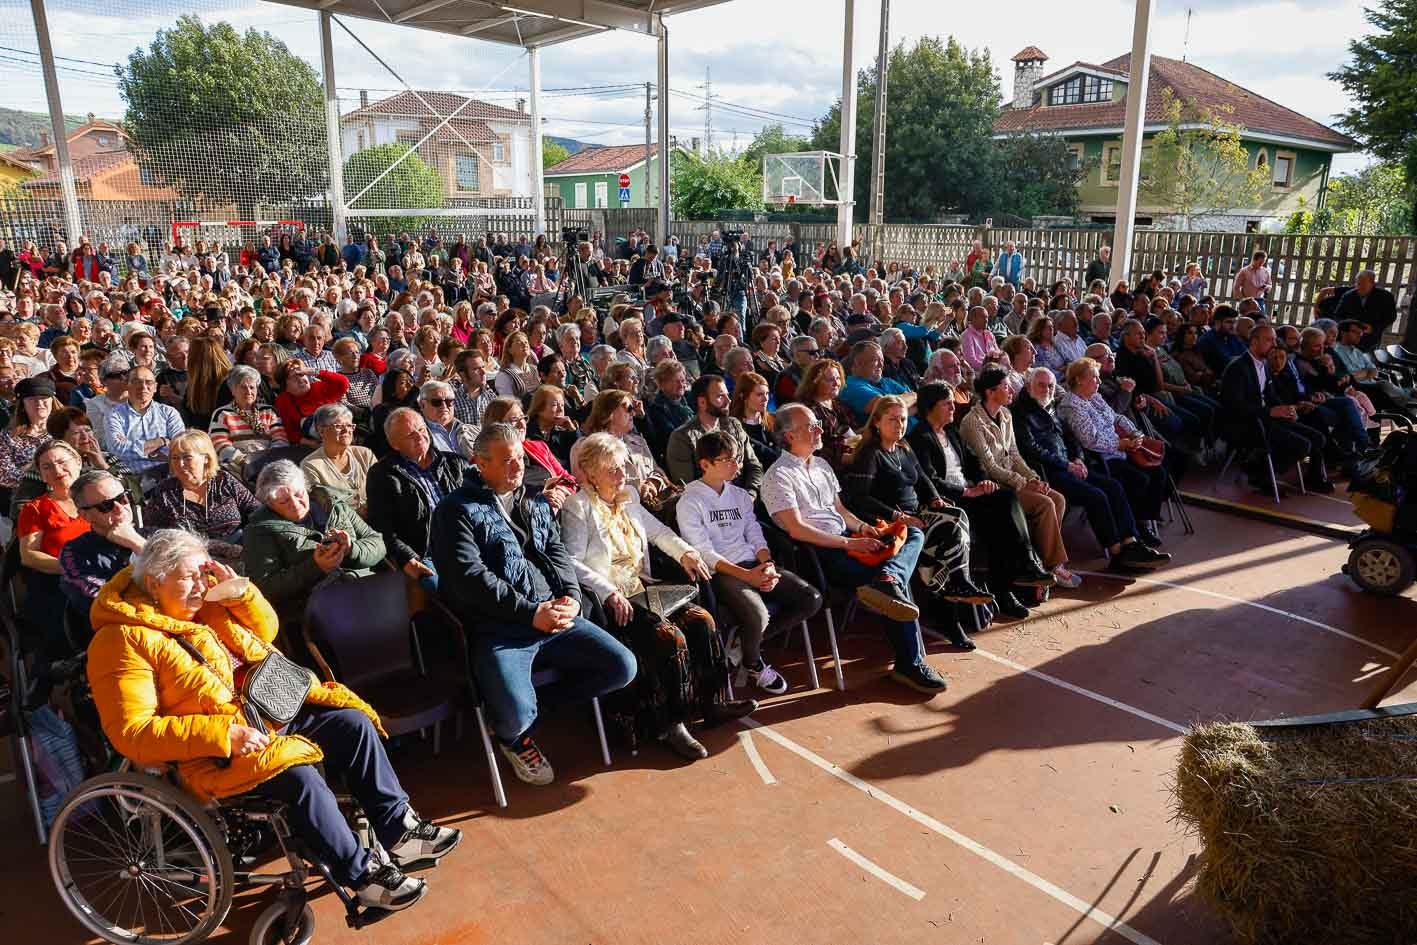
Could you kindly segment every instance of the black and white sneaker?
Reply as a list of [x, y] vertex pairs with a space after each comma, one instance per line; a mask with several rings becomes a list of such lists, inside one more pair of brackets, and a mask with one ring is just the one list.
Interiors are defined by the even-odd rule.
[[462, 832], [457, 829], [439, 826], [431, 821], [421, 819], [411, 806], [406, 809], [403, 821], [405, 831], [401, 839], [387, 851], [394, 864], [406, 868], [415, 864], [425, 864], [435, 862], [455, 849], [462, 839]]
[[515, 744], [510, 746], [498, 740], [498, 748], [511, 765], [516, 776], [523, 782], [538, 786], [549, 785], [554, 779], [554, 771], [534, 741], [528, 736], [524, 735]]
[[427, 885], [424, 880], [408, 876], [394, 863], [371, 855], [369, 868], [362, 882], [356, 886], [356, 896], [360, 904], [368, 908], [391, 912], [403, 910], [417, 903], [427, 893]]
[[919, 618], [919, 609], [908, 598], [896, 582], [883, 579], [878, 579], [870, 583], [860, 586], [856, 592], [858, 600], [869, 609], [888, 619], [903, 622], [913, 621]]

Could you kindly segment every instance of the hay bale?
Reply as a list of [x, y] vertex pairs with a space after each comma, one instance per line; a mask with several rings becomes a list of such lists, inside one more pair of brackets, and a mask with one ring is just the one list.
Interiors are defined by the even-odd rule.
[[1243, 942], [1291, 945], [1407, 945], [1417, 940], [1417, 715], [1378, 720], [1271, 730], [1229, 722], [1193, 728], [1184, 741], [1175, 788], [1178, 820], [1199, 835], [1205, 846], [1197, 881], [1198, 891], [1233, 927]]

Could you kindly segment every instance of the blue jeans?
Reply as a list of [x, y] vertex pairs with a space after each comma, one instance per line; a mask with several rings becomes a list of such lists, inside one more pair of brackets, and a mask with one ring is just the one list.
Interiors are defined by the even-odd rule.
[[[568, 630], [547, 634], [527, 625], [494, 623], [481, 625], [482, 632], [472, 639], [474, 670], [488, 709], [489, 722], [498, 738], [511, 745], [531, 729], [538, 715], [538, 696], [550, 703], [580, 702], [623, 688], [634, 679], [638, 666], [633, 653], [606, 631], [580, 616]], [[532, 684], [533, 671], [556, 669], [560, 679], [537, 690]]]
[[[924, 533], [920, 530], [911, 526], [907, 531], [905, 542], [897, 553], [880, 567], [870, 567], [858, 561], [840, 549], [816, 549], [822, 566], [830, 582], [853, 588], [870, 583], [886, 575], [891, 577], [907, 599], [911, 598], [910, 585], [924, 544]], [[914, 623], [885, 620], [887, 637], [893, 646], [897, 665], [903, 667], [917, 665], [923, 658]]]
[[[305, 705], [285, 729], [286, 735], [301, 735], [317, 744], [324, 753], [326, 770], [343, 773], [350, 792], [360, 804], [379, 841], [386, 849], [397, 843], [405, 831], [402, 822], [409, 800], [390, 764], [381, 739], [371, 720], [357, 709], [328, 709]], [[363, 848], [340, 808], [333, 791], [315, 765], [297, 765], [260, 784], [253, 792], [285, 802], [292, 832], [308, 845], [315, 856], [330, 867], [337, 881], [353, 887], [368, 869], [369, 851]]]

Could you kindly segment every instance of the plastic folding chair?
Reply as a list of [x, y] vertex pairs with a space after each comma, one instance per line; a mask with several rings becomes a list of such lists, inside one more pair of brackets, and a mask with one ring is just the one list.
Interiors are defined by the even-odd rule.
[[339, 678], [376, 708], [389, 735], [395, 736], [432, 728], [434, 754], [441, 751], [441, 723], [457, 714], [458, 692], [454, 685], [423, 674], [415, 657], [405, 581], [402, 573], [382, 571], [371, 576], [327, 581], [312, 592], [306, 606], [304, 626], [308, 641], [326, 665], [330, 679]]

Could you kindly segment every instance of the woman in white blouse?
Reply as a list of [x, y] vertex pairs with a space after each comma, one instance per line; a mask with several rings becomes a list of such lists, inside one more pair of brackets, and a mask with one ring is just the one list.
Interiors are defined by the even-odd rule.
[[656, 615], [644, 607], [646, 583], [652, 584], [650, 543], [678, 563], [691, 583], [708, 580], [710, 574], [700, 555], [669, 528], [646, 511], [625, 486], [626, 451], [623, 444], [608, 432], [587, 436], [578, 452], [582, 488], [568, 499], [560, 514], [563, 540], [582, 586], [605, 612], [599, 622], [635, 652], [639, 668], [634, 683], [607, 699], [607, 711], [635, 746], [641, 738], [656, 738], [687, 761], [707, 757], [707, 750], [689, 732], [686, 724], [702, 717], [714, 721], [746, 715], [757, 707], [753, 700], [721, 701], [728, 668], [712, 616], [692, 602], [666, 615]]

